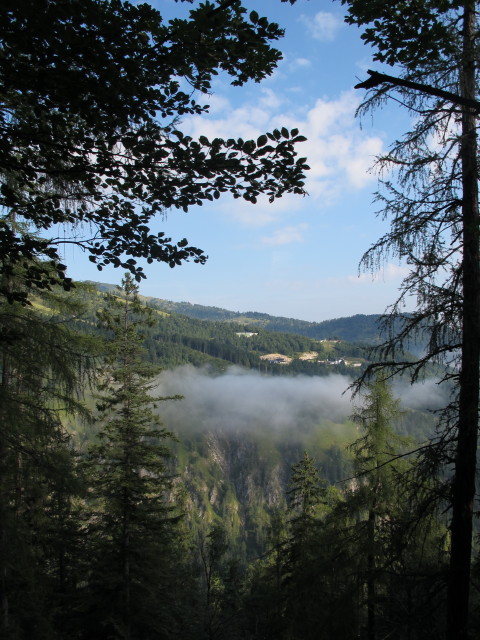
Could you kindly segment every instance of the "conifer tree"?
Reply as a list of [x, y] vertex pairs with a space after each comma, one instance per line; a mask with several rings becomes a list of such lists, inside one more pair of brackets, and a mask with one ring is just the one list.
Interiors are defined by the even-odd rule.
[[313, 460], [308, 453], [304, 452], [303, 457], [297, 464], [293, 465], [289, 488], [287, 495], [289, 503], [289, 534], [285, 549], [282, 580], [284, 603], [283, 621], [285, 637], [312, 639], [317, 637], [319, 628], [323, 626], [324, 617], [321, 603], [328, 580], [321, 569], [322, 563], [321, 542], [323, 520], [326, 513], [327, 497], [327, 489]]
[[267, 530], [266, 543], [266, 553], [249, 567], [248, 584], [248, 591], [245, 598], [246, 624], [252, 631], [252, 636], [256, 631], [260, 637], [268, 638], [281, 638], [283, 627], [283, 599], [282, 584], [284, 569], [286, 547], [288, 543], [287, 532], [287, 514], [284, 506], [277, 506], [270, 515], [270, 524]]
[[[86, 375], [93, 357], [92, 342], [76, 333], [69, 322], [81, 311], [81, 306], [71, 297], [36, 291], [32, 289], [28, 292], [36, 304], [27, 306], [17, 303], [0, 305], [1, 340], [0, 345], [0, 533], [1, 636], [7, 638], [49, 638], [66, 611], [67, 603], [62, 599], [73, 582], [72, 540], [79, 528], [71, 505], [80, 491], [76, 481], [76, 460], [71, 439], [65, 428], [65, 419], [84, 413], [82, 394]], [[14, 274], [3, 285], [22, 288], [23, 273]]]
[[142, 359], [142, 331], [153, 311], [140, 303], [138, 296], [138, 287], [128, 274], [122, 282], [122, 297], [110, 297], [106, 308], [101, 315], [101, 320], [111, 333], [111, 346], [101, 385], [98, 443], [91, 447], [90, 455], [93, 514], [91, 524], [93, 567], [89, 578], [88, 611], [85, 638], [119, 638], [130, 640], [170, 637], [180, 602], [175, 601], [175, 563], [181, 564], [178, 554], [181, 550], [181, 541], [175, 533], [180, 514], [172, 500], [174, 479], [167, 441], [174, 436], [163, 428], [156, 410], [159, 401], [164, 399], [152, 395], [158, 370]]
[[436, 593], [441, 592], [445, 567], [445, 528], [440, 525], [435, 509], [429, 508], [423, 501], [428, 489], [419, 484], [414, 456], [410, 454], [412, 443], [410, 439], [398, 435], [394, 429], [401, 415], [398, 400], [394, 399], [387, 381], [379, 376], [368, 385], [361, 405], [356, 408], [353, 418], [361, 430], [360, 437], [351, 445], [355, 475], [340, 510], [350, 519], [349, 548], [351, 567], [357, 576], [358, 600], [360, 611], [360, 624], [369, 640], [374, 640], [390, 633], [396, 637], [422, 637], [436, 629], [439, 634], [444, 622], [441, 606], [445, 603]]
[[350, 504], [360, 515], [358, 556], [367, 559], [362, 571], [366, 585], [367, 633], [368, 640], [375, 640], [377, 636], [377, 602], [379, 577], [386, 562], [386, 548], [388, 544], [389, 530], [398, 502], [398, 465], [402, 463], [395, 460], [406, 444], [405, 440], [398, 437], [393, 430], [393, 424], [399, 413], [399, 401], [393, 399], [391, 392], [385, 380], [378, 379], [370, 384], [364, 397], [363, 406], [356, 408], [353, 418], [361, 427], [361, 437], [351, 447], [354, 457], [354, 465], [356, 476], [355, 485], [351, 495]]
[[[385, 182], [378, 198], [382, 205], [382, 215], [390, 219], [391, 229], [364, 255], [364, 265], [375, 268], [382, 259], [397, 255], [408, 263], [410, 272], [403, 282], [399, 298], [386, 318], [386, 325], [390, 332], [378, 366], [390, 366], [393, 356], [396, 371], [410, 371], [413, 380], [432, 362], [449, 365], [443, 380], [454, 381], [455, 394], [444, 415], [444, 428], [435, 443], [437, 463], [450, 485], [444, 495], [451, 507], [451, 556], [448, 583], [447, 637], [451, 640], [468, 638], [470, 582], [480, 387], [480, 237], [478, 191], [478, 56], [478, 2], [474, 0], [424, 0], [420, 2], [341, 0], [348, 8], [347, 22], [363, 27], [362, 39], [375, 48], [374, 61], [396, 67], [395, 76], [370, 71], [370, 78], [357, 86], [372, 90], [362, 109], [383, 104], [393, 90], [414, 116], [412, 129], [396, 141], [379, 161], [381, 171], [394, 170], [397, 174]], [[420, 337], [427, 346], [426, 352], [415, 363], [406, 359], [402, 352], [405, 342]], [[405, 299], [417, 299], [417, 308], [413, 314], [403, 314]], [[431, 463], [433, 446], [426, 462]]]

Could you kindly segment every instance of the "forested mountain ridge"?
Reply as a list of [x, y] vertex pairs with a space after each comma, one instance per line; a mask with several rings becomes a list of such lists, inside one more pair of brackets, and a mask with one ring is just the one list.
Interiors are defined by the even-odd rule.
[[[265, 316], [266, 320], [256, 324], [247, 316], [230, 312], [224, 314], [232, 314], [231, 318], [218, 319], [215, 313], [208, 314], [209, 307], [201, 307], [206, 310], [203, 319], [182, 311], [190, 306], [186, 303], [170, 303], [153, 298], [140, 296], [143, 302], [152, 308], [162, 312], [146, 333], [146, 346], [151, 360], [162, 366], [169, 367], [187, 364], [198, 366], [209, 364], [216, 369], [223, 369], [228, 363], [281, 375], [299, 373], [310, 375], [324, 375], [335, 371], [355, 376], [360, 366], [368, 361], [368, 348], [343, 339], [325, 339], [325, 335], [313, 325], [311, 333], [322, 337], [308, 336], [306, 331], [311, 323], [305, 322], [305, 334], [297, 330], [297, 322], [301, 328], [302, 321]], [[362, 328], [356, 333], [355, 326], [370, 316], [357, 316], [343, 319], [351, 335], [366, 333]], [[115, 292], [116, 286], [89, 282], [102, 292]], [[94, 295], [91, 300], [92, 310], [99, 302]], [[366, 325], [373, 328], [373, 321], [367, 320]]]
[[[293, 318], [274, 316], [264, 313], [250, 311], [244, 312], [232, 311], [221, 308], [183, 302], [175, 302], [155, 297], [149, 297], [141, 296], [146, 303], [158, 309], [202, 320], [229, 322], [252, 328], [257, 327], [270, 331], [296, 334], [319, 340], [338, 339], [356, 343], [375, 344], [381, 340], [381, 334], [378, 324], [381, 314], [372, 314], [368, 315], [360, 314], [317, 322], [310, 322]], [[91, 282], [101, 291], [113, 291], [116, 286], [105, 283]]]

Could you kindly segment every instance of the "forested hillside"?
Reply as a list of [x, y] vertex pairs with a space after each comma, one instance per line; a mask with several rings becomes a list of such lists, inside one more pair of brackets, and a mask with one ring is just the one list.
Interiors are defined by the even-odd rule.
[[[316, 323], [299, 320], [292, 318], [279, 317], [257, 312], [235, 312], [224, 309], [185, 302], [174, 302], [150, 296], [148, 303], [161, 310], [203, 320], [230, 322], [256, 330], [260, 328], [269, 331], [288, 333], [293, 333], [318, 340], [327, 339], [339, 339], [349, 342], [365, 344], [375, 344], [380, 342], [382, 337], [378, 321], [381, 317], [377, 314], [367, 315], [358, 314], [354, 316], [329, 320]], [[95, 282], [94, 285], [104, 292], [113, 290], [113, 285]]]
[[[308, 375], [324, 375], [335, 372], [355, 376], [368, 360], [368, 347], [338, 339], [330, 340], [310, 337], [296, 331], [299, 321], [291, 320], [290, 325], [291, 332], [287, 333], [268, 324], [264, 327], [250, 324], [245, 317], [232, 322], [228, 319], [218, 320], [211, 317], [202, 320], [179, 312], [175, 309], [183, 310], [186, 305], [173, 303], [160, 304], [156, 298], [141, 298], [152, 309], [160, 310], [153, 325], [148, 330], [146, 344], [151, 359], [161, 365], [169, 367], [190, 363], [196, 366], [208, 364], [215, 368], [223, 369], [228, 363], [280, 375], [290, 375], [297, 373]], [[351, 325], [351, 336], [363, 334], [363, 316], [359, 316], [359, 331], [354, 330], [357, 317], [343, 320]], [[115, 291], [115, 286], [94, 284], [99, 291]], [[285, 327], [290, 322], [285, 318]]]

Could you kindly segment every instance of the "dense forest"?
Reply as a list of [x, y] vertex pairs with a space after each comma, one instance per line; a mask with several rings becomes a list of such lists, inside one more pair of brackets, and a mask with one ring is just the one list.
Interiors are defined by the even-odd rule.
[[[256, 331], [260, 329], [278, 332], [291, 333], [319, 340], [337, 339], [364, 344], [372, 344], [380, 342], [382, 338], [379, 325], [380, 316], [378, 314], [366, 315], [361, 314], [319, 322], [309, 322], [292, 318], [279, 317], [257, 312], [236, 312], [218, 308], [185, 302], [177, 302], [150, 297], [147, 301], [149, 305], [161, 310], [201, 320], [231, 322], [247, 330]], [[101, 291], [110, 292], [116, 288], [112, 285], [96, 282], [90, 282]]]
[[[305, 337], [271, 332], [248, 338], [238, 335], [230, 323], [200, 321], [157, 310], [139, 299], [137, 287], [127, 275], [122, 290], [107, 294], [78, 283], [70, 294], [60, 291], [31, 293], [31, 305], [4, 303], [1, 322], [7, 336], [2, 352], [2, 405], [5, 419], [15, 416], [8, 439], [3, 438], [2, 496], [3, 548], [3, 625], [11, 638], [151, 638], [317, 638], [319, 631], [333, 637], [352, 638], [368, 634], [374, 623], [379, 633], [394, 629], [396, 637], [428, 637], [433, 625], [441, 626], [448, 528], [441, 507], [428, 505], [428, 493], [419, 492], [413, 454], [402, 457], [435, 432], [435, 417], [418, 410], [399, 409], [386, 384], [377, 381], [355, 411], [338, 418], [308, 414], [306, 401], [301, 421], [278, 430], [258, 411], [249, 428], [219, 422], [214, 409], [181, 412], [190, 388], [184, 378], [185, 399], [178, 395], [158, 396], [160, 364], [165, 377], [174, 376], [179, 364], [209, 365], [204, 374], [213, 380], [238, 364], [238, 353], [249, 355], [243, 368], [270, 381], [278, 377], [258, 370], [258, 354], [273, 349], [294, 355], [318, 346]], [[324, 365], [325, 381], [345, 370], [345, 365]], [[358, 353], [358, 347], [334, 342], [332, 349], [341, 344], [343, 354]], [[284, 381], [288, 366], [276, 365]], [[292, 369], [290, 379], [306, 380]]]
[[[0, 13], [0, 637], [10, 640], [193, 640], [426, 639], [467, 640], [480, 634], [477, 477], [478, 414], [480, 401], [480, 232], [478, 204], [478, 4], [475, 0], [365, 1], [341, 0], [347, 24], [358, 27], [375, 63], [397, 75], [372, 70], [355, 88], [367, 90], [358, 115], [364, 115], [393, 99], [412, 116], [409, 128], [375, 161], [381, 178], [376, 199], [389, 228], [364, 254], [359, 268], [373, 272], [393, 256], [408, 266], [396, 300], [374, 326], [368, 316], [318, 323], [140, 299], [138, 287], [145, 263], [205, 263], [204, 250], [154, 228], [166, 210], [190, 208], [228, 196], [249, 203], [305, 194], [307, 159], [298, 155], [297, 144], [306, 140], [297, 129], [276, 128], [253, 139], [192, 137], [181, 132], [181, 117], [208, 114], [213, 79], [218, 75], [236, 87], [271, 76], [283, 55], [274, 45], [284, 33], [281, 27], [237, 0], [191, 1], [183, 17], [167, 20], [152, 6], [119, 0], [3, 0]], [[126, 272], [121, 289], [103, 293], [70, 280], [63, 258], [65, 245], [77, 247], [100, 271], [109, 264]], [[408, 300], [416, 300], [413, 312], [403, 313]], [[342, 392], [354, 391], [353, 405]]]
[[[158, 319], [148, 333], [146, 344], [151, 359], [166, 367], [184, 364], [207, 365], [222, 371], [229, 363], [270, 373], [274, 375], [291, 375], [297, 373], [308, 375], [326, 375], [334, 372], [355, 375], [355, 370], [369, 362], [369, 341], [365, 339], [364, 322], [355, 323], [358, 316], [342, 319], [341, 324], [352, 324], [349, 331], [352, 341], [335, 338], [313, 337], [306, 336], [297, 326], [313, 324], [291, 319], [279, 325], [289, 327], [292, 332], [286, 332], [281, 328], [276, 328], [276, 318], [265, 316], [271, 320], [266, 327], [250, 324], [245, 316], [232, 322], [226, 310], [224, 320], [219, 319], [215, 309], [210, 307], [202, 307], [202, 319], [188, 312], [188, 304], [161, 301], [156, 298], [139, 296], [141, 300], [154, 310], [159, 310]], [[116, 289], [112, 284], [85, 283], [94, 285], [100, 292], [111, 292]], [[369, 328], [375, 326], [376, 316], [362, 316], [368, 319]], [[287, 357], [285, 361], [275, 362], [274, 354]]]

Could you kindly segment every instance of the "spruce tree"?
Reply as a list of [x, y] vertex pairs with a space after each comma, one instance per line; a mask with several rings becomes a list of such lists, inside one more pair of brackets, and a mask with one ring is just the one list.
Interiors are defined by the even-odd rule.
[[106, 308], [101, 314], [101, 321], [111, 332], [110, 352], [102, 376], [98, 422], [100, 426], [98, 441], [90, 450], [92, 515], [90, 525], [93, 565], [88, 581], [86, 638], [121, 638], [127, 640], [171, 637], [180, 602], [175, 601], [175, 567], [181, 547], [176, 528], [180, 513], [171, 499], [175, 492], [170, 451], [166, 442], [174, 436], [162, 427], [157, 410], [158, 402], [165, 399], [153, 395], [158, 369], [143, 360], [142, 328], [148, 325], [153, 311], [140, 303], [138, 296], [138, 287], [127, 274], [122, 283], [121, 297], [109, 296]]

